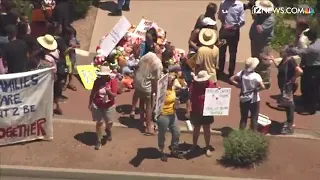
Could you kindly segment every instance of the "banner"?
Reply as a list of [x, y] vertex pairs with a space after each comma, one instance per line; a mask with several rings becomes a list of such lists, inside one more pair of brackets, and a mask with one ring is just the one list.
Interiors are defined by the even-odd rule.
[[168, 74], [167, 74], [162, 77], [162, 78], [158, 80], [157, 85], [157, 93], [156, 97], [155, 112], [155, 117], [158, 117], [161, 113], [162, 107], [163, 107], [166, 94], [168, 83]]
[[105, 56], [108, 56], [114, 48], [125, 35], [127, 32], [131, 27], [131, 24], [123, 15], [120, 20], [118, 22], [113, 28], [109, 34], [102, 40], [100, 44], [100, 48], [103, 50]]
[[226, 116], [229, 114], [229, 110], [231, 95], [231, 88], [206, 88], [204, 105], [203, 114], [203, 116]]
[[97, 75], [97, 68], [92, 65], [80, 65], [76, 67], [77, 69], [78, 74], [80, 77], [81, 81], [83, 84], [86, 90], [91, 90], [93, 87], [95, 79], [96, 81]]
[[47, 139], [45, 140], [53, 139], [53, 126], [52, 122], [53, 108], [53, 75], [51, 67], [50, 68], [42, 69], [28, 72], [12, 74], [0, 75], [0, 145], [6, 145], [15, 143], [40, 139]]

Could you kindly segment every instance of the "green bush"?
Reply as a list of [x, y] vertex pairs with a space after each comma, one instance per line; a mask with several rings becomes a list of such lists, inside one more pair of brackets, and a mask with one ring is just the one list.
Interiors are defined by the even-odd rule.
[[224, 147], [224, 155], [222, 156], [221, 163], [230, 166], [243, 167], [247, 167], [255, 165], [260, 163], [267, 158], [268, 152], [269, 144], [265, 136], [258, 133], [255, 133], [249, 130], [241, 130], [237, 131], [231, 132], [229, 136], [225, 138], [223, 143]]

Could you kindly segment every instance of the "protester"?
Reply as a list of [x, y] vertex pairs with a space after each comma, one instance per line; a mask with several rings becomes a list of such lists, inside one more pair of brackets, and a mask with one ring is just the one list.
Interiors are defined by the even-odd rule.
[[187, 108], [187, 114], [190, 114], [190, 119], [194, 127], [193, 134], [193, 145], [191, 149], [190, 148], [190, 152], [197, 150], [199, 148], [198, 143], [198, 139], [200, 134], [200, 130], [202, 126], [204, 133], [204, 137], [206, 145], [205, 150], [206, 150], [206, 154], [209, 158], [212, 154], [212, 149], [214, 149], [210, 146], [210, 142], [211, 134], [210, 126], [214, 121], [214, 117], [212, 116], [203, 116], [204, 101], [205, 97], [205, 92], [206, 88], [216, 88], [217, 86], [209, 80], [211, 77], [206, 70], [201, 70], [194, 78], [194, 83], [193, 81], [190, 87], [190, 98], [191, 104], [192, 105]]
[[206, 28], [202, 28], [199, 34], [199, 41], [202, 45], [198, 50], [195, 57], [196, 58], [196, 62], [195, 73], [196, 74], [201, 71], [204, 70], [209, 73], [210, 77], [210, 80], [214, 83], [218, 82], [217, 81], [216, 72], [216, 65], [218, 60], [219, 50], [215, 45], [215, 44], [217, 40], [217, 35], [216, 31], [211, 29]]
[[251, 120], [250, 127], [252, 131], [257, 131], [258, 126], [257, 122], [260, 109], [260, 100], [259, 91], [265, 89], [262, 79], [260, 75], [254, 71], [257, 66], [259, 63], [259, 59], [257, 58], [249, 57], [245, 62], [245, 69], [239, 72], [235, 75], [230, 78], [230, 80], [233, 84], [239, 88], [240, 88], [240, 110], [241, 116], [239, 128], [241, 129], [245, 129], [247, 125], [248, 114], [250, 110]]
[[23, 40], [17, 39], [17, 33], [18, 33], [16, 25], [10, 24], [11, 25], [7, 25], [5, 29], [7, 33], [9, 42], [5, 44], [2, 50], [1, 55], [3, 59], [5, 65], [8, 69], [8, 73], [17, 73], [26, 72], [28, 69], [28, 46]]
[[279, 90], [280, 88], [281, 100], [278, 102], [285, 108], [287, 120], [283, 127], [282, 132], [282, 134], [293, 134], [294, 132], [294, 114], [295, 106], [293, 98], [293, 96], [296, 90], [298, 85], [296, 81], [300, 77], [303, 72], [301, 68], [296, 62], [290, 51], [289, 46], [285, 46], [281, 52], [280, 53], [281, 58], [282, 56], [282, 60], [278, 65], [276, 61], [275, 64], [277, 65], [278, 71], [278, 75], [277, 77]]
[[296, 35], [295, 46], [299, 48], [307, 48], [310, 44], [311, 43], [307, 37], [307, 36], [304, 35], [304, 32], [307, 32], [309, 30], [309, 26], [307, 21], [303, 20], [297, 20], [296, 25]]
[[20, 22], [26, 24], [27, 26], [27, 30], [26, 34], [30, 35], [31, 33], [31, 27], [29, 23], [29, 18], [25, 13], [21, 13], [20, 16]]
[[3, 46], [3, 45], [9, 42], [7, 35], [6, 29], [6, 26], [11, 25], [16, 25], [18, 22], [18, 16], [11, 12], [11, 10], [13, 6], [13, 2], [9, 0], [2, 0], [1, 2], [1, 6], [0, 23], [0, 50]]
[[243, 3], [239, 0], [225, 0], [220, 4], [220, 8], [218, 12], [218, 19], [222, 22], [222, 26], [219, 33], [220, 39], [225, 39], [226, 43], [222, 45], [219, 49], [219, 74], [224, 74], [224, 70], [226, 58], [226, 50], [228, 46], [229, 48], [229, 57], [230, 55], [229, 64], [229, 75], [230, 77], [234, 74], [236, 62], [237, 50], [240, 37], [240, 29], [245, 23], [244, 7]]
[[308, 114], [315, 114], [316, 112], [319, 99], [320, 95], [319, 96], [320, 89], [319, 91], [320, 85], [320, 40], [318, 37], [317, 30], [313, 29], [310, 29], [310, 30], [304, 33], [308, 38], [311, 42], [311, 43], [308, 48], [300, 49], [296, 48], [292, 48], [293, 53], [297, 54], [301, 57], [305, 57], [305, 66], [303, 70], [303, 74], [302, 78], [306, 80], [304, 84], [305, 88], [304, 89], [304, 95], [302, 96], [305, 103], [305, 107], [307, 111]]
[[157, 119], [158, 131], [158, 143], [159, 149], [162, 155], [161, 158], [162, 161], [167, 162], [167, 156], [164, 149], [165, 147], [165, 136], [168, 128], [170, 131], [172, 136], [171, 145], [171, 156], [181, 159], [184, 157], [178, 152], [179, 139], [180, 135], [180, 129], [177, 121], [178, 121], [175, 111], [176, 105], [175, 106], [176, 100], [176, 93], [174, 89], [173, 88], [173, 84], [176, 78], [176, 76], [170, 75], [168, 79], [168, 85], [163, 107], [160, 115]]
[[122, 16], [122, 11], [130, 11], [130, 1], [132, 0], [118, 0], [117, 7], [114, 11], [115, 12], [110, 13], [111, 16]]
[[194, 29], [200, 29], [204, 26], [202, 24], [204, 18], [208, 17], [209, 18], [215, 21], [216, 21], [216, 17], [215, 17], [217, 10], [217, 5], [215, 3], [211, 3], [211, 2], [207, 5], [206, 10], [206, 12], [205, 13], [200, 15], [198, 18], [194, 27]]
[[72, 7], [71, 4], [70, 0], [59, 0], [55, 3], [57, 4], [54, 9], [52, 15], [52, 19], [51, 21], [58, 23], [62, 28], [62, 34], [64, 34], [67, 27], [71, 27], [72, 28], [71, 24], [73, 16], [71, 12]]
[[151, 135], [155, 135], [154, 133], [152, 119], [153, 96], [157, 90], [157, 82], [160, 78], [163, 68], [161, 60], [161, 55], [162, 51], [159, 46], [155, 45], [153, 52], [149, 52], [145, 55], [141, 57], [138, 65], [138, 69], [136, 71], [134, 79], [134, 83], [135, 91], [133, 96], [137, 97], [140, 101], [140, 109], [141, 111], [140, 120], [143, 121], [142, 123], [146, 122], [146, 131], [144, 135], [150, 136]]
[[[112, 134], [111, 130], [115, 116], [116, 111], [115, 110], [115, 98], [117, 94], [117, 83], [116, 79], [110, 77], [112, 72], [109, 66], [102, 66], [100, 70], [97, 74], [99, 77], [95, 81], [90, 95], [89, 104], [88, 108], [91, 110], [93, 120], [96, 121], [96, 127], [97, 141], [95, 147], [96, 151], [100, 149], [105, 140], [110, 141], [112, 140]], [[107, 136], [103, 137], [103, 125], [103, 121], [105, 122], [106, 126], [105, 131]]]

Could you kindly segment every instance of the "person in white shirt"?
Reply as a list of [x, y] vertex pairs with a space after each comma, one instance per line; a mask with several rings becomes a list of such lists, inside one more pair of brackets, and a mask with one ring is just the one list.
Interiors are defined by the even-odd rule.
[[231, 77], [230, 80], [233, 84], [241, 89], [239, 98], [240, 100], [240, 110], [241, 116], [239, 128], [241, 129], [245, 129], [247, 124], [248, 114], [250, 110], [251, 118], [251, 130], [256, 131], [257, 131], [258, 126], [257, 122], [260, 108], [260, 100], [259, 91], [265, 89], [265, 88], [264, 84], [260, 75], [254, 71], [257, 66], [259, 63], [259, 59], [250, 57], [245, 62], [245, 69], [239, 72]]

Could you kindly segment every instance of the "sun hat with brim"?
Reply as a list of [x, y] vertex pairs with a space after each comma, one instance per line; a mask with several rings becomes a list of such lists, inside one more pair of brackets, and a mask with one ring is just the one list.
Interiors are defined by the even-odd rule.
[[194, 80], [198, 82], [201, 82], [209, 80], [211, 76], [209, 75], [207, 71], [204, 70], [200, 71], [195, 77], [194, 75]]
[[274, 4], [269, 0], [259, 0], [255, 2], [255, 7], [257, 7], [264, 11], [264, 12], [271, 11], [268, 13], [272, 13], [271, 9], [272, 10], [274, 8]]
[[259, 60], [260, 59], [251, 57], [249, 58], [245, 61], [245, 67], [247, 71], [254, 71], [259, 63]]
[[215, 30], [207, 28], [203, 28], [199, 33], [199, 39], [200, 43], [206, 46], [210, 46], [215, 44], [217, 40], [217, 34]]
[[97, 72], [97, 75], [102, 76], [104, 76], [111, 75], [111, 71], [112, 72], [109, 66], [102, 66], [101, 65], [100, 70], [101, 71]]
[[56, 50], [58, 45], [57, 44], [57, 40], [56, 42], [55, 38], [51, 35], [46, 34], [48, 35], [38, 37], [37, 40], [38, 43], [44, 48], [51, 51]]

